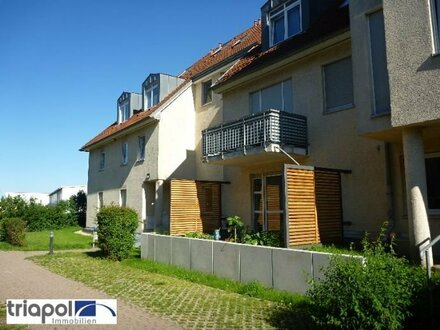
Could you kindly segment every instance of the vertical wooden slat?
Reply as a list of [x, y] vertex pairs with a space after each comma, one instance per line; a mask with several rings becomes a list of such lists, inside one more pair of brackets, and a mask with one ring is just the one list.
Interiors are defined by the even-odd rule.
[[304, 167], [287, 167], [285, 171], [286, 199], [286, 219], [288, 227], [288, 245], [302, 245], [319, 243], [320, 241], [317, 223], [317, 218], [315, 192], [315, 179], [313, 169], [309, 169]]
[[342, 206], [341, 193], [340, 172], [321, 170], [316, 169], [315, 172], [315, 179], [316, 201], [318, 217], [318, 226], [321, 242], [326, 243], [342, 242]]
[[170, 235], [182, 235], [188, 232], [204, 232], [211, 233], [215, 228], [219, 228], [220, 224], [221, 206], [221, 187], [220, 183], [212, 182], [198, 182], [191, 180], [171, 180], [170, 213]]

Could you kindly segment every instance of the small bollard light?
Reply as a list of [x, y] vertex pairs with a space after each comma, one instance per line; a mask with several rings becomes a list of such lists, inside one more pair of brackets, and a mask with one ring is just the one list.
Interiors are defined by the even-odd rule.
[[49, 241], [49, 254], [52, 255], [53, 253], [53, 249], [54, 235], [53, 231], [50, 232]]
[[94, 248], [96, 244], [96, 243], [98, 240], [98, 236], [96, 231], [94, 230], [92, 234], [92, 247]]

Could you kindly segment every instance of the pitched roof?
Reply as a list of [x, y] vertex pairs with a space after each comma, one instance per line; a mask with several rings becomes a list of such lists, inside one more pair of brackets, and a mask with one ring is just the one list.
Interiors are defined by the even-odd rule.
[[83, 146], [80, 150], [87, 151], [90, 147], [103, 140], [134, 125], [135, 124], [150, 117], [153, 113], [180, 91], [187, 83], [195, 77], [200, 76], [212, 68], [223, 63], [255, 46], [261, 44], [261, 21], [256, 21], [253, 26], [233, 38], [227, 42], [208, 53], [192, 65], [179, 76], [179, 77], [185, 80], [155, 106], [145, 111], [138, 112], [127, 120], [119, 124], [115, 122], [109, 126]]
[[233, 80], [243, 76], [260, 68], [286, 57], [306, 49], [334, 35], [345, 31], [349, 29], [349, 17], [348, 6], [342, 4], [333, 6], [326, 11], [308, 30], [285, 41], [267, 50], [262, 52], [260, 47], [255, 49], [242, 58], [215, 83], [214, 87], [224, 85]]

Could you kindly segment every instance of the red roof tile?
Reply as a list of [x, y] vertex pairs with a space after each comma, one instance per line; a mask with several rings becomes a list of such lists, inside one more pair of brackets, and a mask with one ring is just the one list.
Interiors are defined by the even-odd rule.
[[145, 119], [150, 117], [151, 114], [175, 95], [178, 91], [182, 89], [185, 84], [196, 76], [229, 58], [255, 46], [261, 44], [261, 22], [257, 20], [252, 27], [236, 36], [222, 46], [220, 50], [218, 48], [210, 52], [197, 61], [180, 75], [180, 78], [184, 79], [184, 82], [182, 83], [155, 106], [145, 111], [140, 112], [134, 115], [128, 120], [119, 124], [116, 122], [112, 124], [84, 145], [80, 150], [85, 151], [95, 144]]

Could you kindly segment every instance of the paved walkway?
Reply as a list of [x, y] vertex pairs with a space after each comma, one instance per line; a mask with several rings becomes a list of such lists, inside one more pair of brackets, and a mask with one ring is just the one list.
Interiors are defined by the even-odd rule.
[[[34, 262], [24, 259], [30, 255], [42, 254], [42, 252], [22, 252], [18, 251], [8, 252], [0, 251], [0, 301], [5, 303], [6, 299], [45, 299], [49, 298], [68, 299], [107, 299], [112, 298], [101, 292], [88, 287], [82, 284], [55, 274], [33, 263]], [[149, 314], [137, 307], [118, 299], [118, 326], [103, 325], [99, 326], [72, 326], [68, 327], [54, 326], [30, 326], [30, 329], [110, 329], [181, 329], [178, 325], [170, 320], [163, 319], [157, 316]]]

